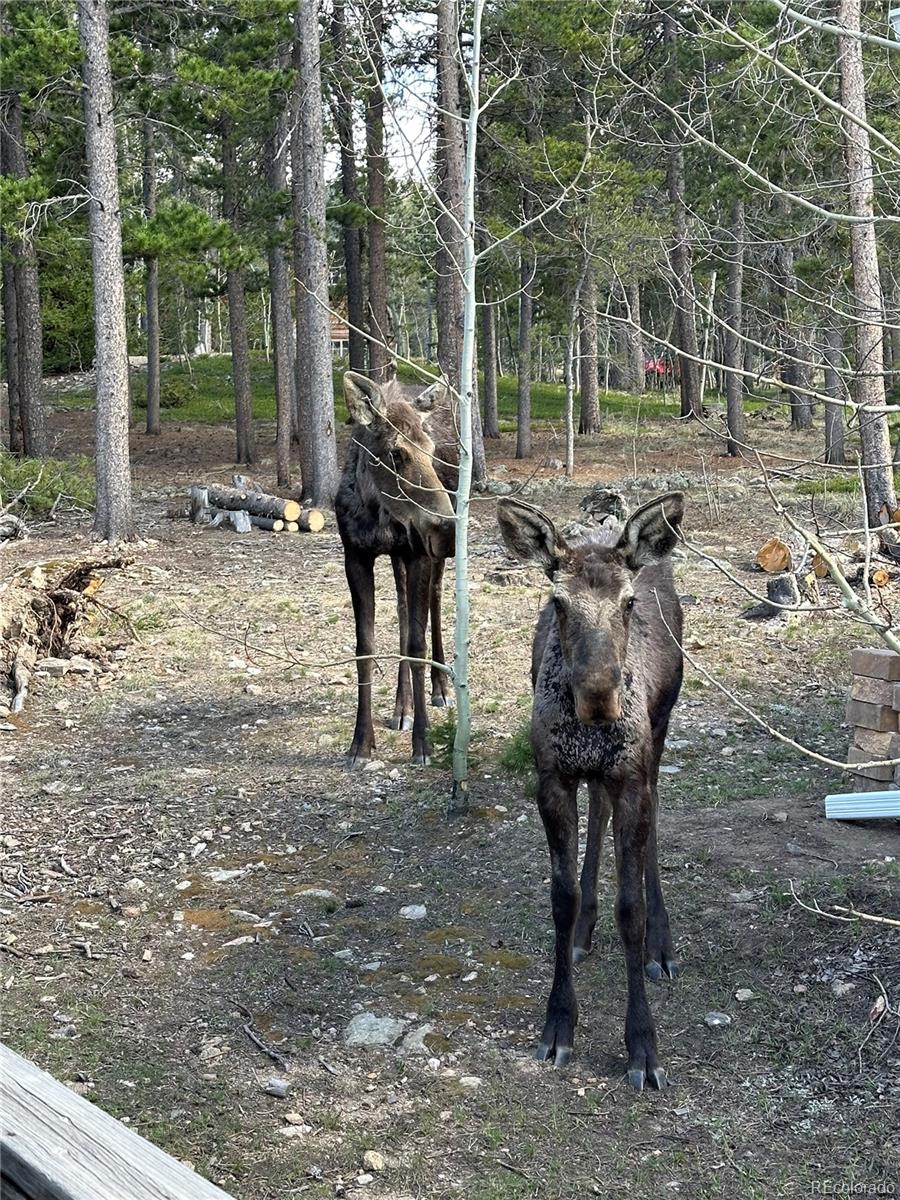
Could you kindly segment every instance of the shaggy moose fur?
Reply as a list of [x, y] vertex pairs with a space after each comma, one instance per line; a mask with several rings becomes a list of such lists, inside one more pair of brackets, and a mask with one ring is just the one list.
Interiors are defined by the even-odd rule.
[[[435, 663], [444, 663], [441, 624], [441, 584], [445, 559], [454, 553], [453, 507], [447, 488], [453, 475], [439, 475], [434, 443], [426, 429], [424, 415], [404, 399], [396, 383], [380, 385], [354, 372], [344, 374], [344, 393], [354, 428], [335, 504], [356, 625], [358, 696], [356, 725], [349, 753], [350, 765], [371, 759], [375, 746], [371, 706], [374, 642], [374, 563], [377, 556], [390, 555], [396, 584], [401, 655], [424, 660], [429, 610], [432, 624], [432, 658]], [[426, 763], [429, 753], [423, 663], [400, 662], [395, 707], [389, 726], [396, 729], [412, 729], [413, 760]], [[432, 668], [432, 705], [449, 704], [450, 690], [445, 672]]]
[[[643, 505], [619, 528], [600, 530], [570, 545], [541, 510], [511, 499], [498, 502], [498, 520], [507, 548], [520, 559], [539, 563], [554, 582], [553, 597], [540, 614], [533, 646], [532, 675], [534, 698], [531, 734], [538, 779], [538, 802], [548, 841], [552, 867], [551, 899], [556, 932], [555, 973], [537, 1057], [563, 1066], [571, 1056], [578, 1013], [571, 966], [589, 954], [597, 912], [597, 877], [603, 836], [612, 815], [618, 880], [616, 917], [625, 952], [629, 991], [625, 1027], [629, 1082], [640, 1090], [648, 1079], [655, 1088], [666, 1087], [666, 1075], [658, 1060], [655, 1029], [645, 990], [644, 968], [651, 979], [676, 976], [677, 968], [657, 863], [658, 770], [670, 716], [681, 686], [681, 612], [668, 559], [683, 515], [683, 496], [674, 492]], [[586, 780], [589, 794], [588, 840], [579, 884], [577, 791], [580, 780]]]

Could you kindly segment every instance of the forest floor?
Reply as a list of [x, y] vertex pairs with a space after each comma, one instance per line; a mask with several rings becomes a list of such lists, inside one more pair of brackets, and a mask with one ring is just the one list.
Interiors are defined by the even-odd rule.
[[[624, 1084], [624, 968], [613, 919], [610, 855], [604, 861], [596, 952], [577, 972], [581, 1017], [572, 1065], [558, 1073], [532, 1058], [550, 979], [552, 938], [546, 846], [522, 752], [531, 633], [544, 589], [537, 575], [512, 566], [499, 546], [491, 499], [474, 502], [472, 681], [476, 735], [472, 814], [448, 821], [447, 719], [436, 714], [434, 764], [414, 769], [407, 734], [378, 730], [379, 766], [349, 773], [342, 764], [355, 713], [352, 616], [334, 521], [317, 537], [197, 529], [176, 514], [190, 482], [230, 478], [233, 434], [226, 428], [169, 422], [158, 440], [135, 434], [133, 456], [140, 532], [130, 566], [110, 575], [85, 643], [117, 648], [106, 671], [42, 681], [17, 731], [1, 733], [0, 1038], [242, 1200], [349, 1195], [364, 1200], [602, 1196], [778, 1197], [900, 1185], [895, 1135], [900, 1121], [900, 928], [819, 917], [799, 905], [852, 903], [868, 913], [898, 916], [900, 839], [896, 822], [826, 823], [823, 795], [849, 788], [840, 775], [776, 743], [691, 665], [673, 721], [661, 781], [661, 871], [684, 974], [649, 988], [671, 1089], [636, 1095]], [[850, 733], [843, 723], [850, 647], [867, 639], [837, 611], [754, 624], [738, 616], [751, 601], [707, 559], [682, 553], [676, 565], [690, 655], [779, 729], [834, 758], [844, 757]], [[547, 465], [534, 470], [528, 495], [561, 520], [573, 518], [588, 482], [616, 481], [634, 502], [676, 485], [688, 490], [688, 539], [753, 589], [761, 581], [749, 568], [764, 537], [783, 532], [751, 462], [726, 463], [712, 434], [660, 417], [619, 416], [578, 448], [579, 477], [568, 485]], [[33, 527], [31, 540], [4, 549], [9, 567], [90, 553], [90, 518], [72, 512]], [[90, 452], [90, 412], [57, 408], [51, 426], [65, 452]], [[388, 1045], [347, 1045], [344, 1032], [358, 1013], [394, 1018]], [[391, 574], [385, 563], [378, 570], [378, 647], [396, 650]], [[529, 477], [507, 438], [489, 448], [491, 474], [510, 481]], [[770, 453], [796, 449], [781, 418], [753, 428]], [[392, 668], [375, 683], [376, 713], [392, 709]], [[807, 516], [811, 498], [780, 482], [782, 500]], [[539, 434], [536, 464], [560, 454], [552, 430]], [[893, 1006], [877, 1024], [869, 1017], [884, 988]], [[282, 1099], [265, 1091], [273, 1077], [289, 1084]], [[426, 907], [418, 921], [400, 915], [409, 904]], [[725, 1012], [731, 1024], [709, 1027], [706, 1016]], [[253, 472], [272, 484], [269, 459]]]

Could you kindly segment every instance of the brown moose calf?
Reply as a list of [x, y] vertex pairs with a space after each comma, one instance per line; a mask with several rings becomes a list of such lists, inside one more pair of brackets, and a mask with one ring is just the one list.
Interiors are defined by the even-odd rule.
[[[639, 507], [619, 529], [603, 529], [569, 545], [542, 510], [512, 499], [498, 502], [498, 521], [507, 549], [521, 560], [541, 565], [553, 582], [553, 597], [540, 613], [533, 646], [532, 673], [534, 696], [531, 736], [538, 778], [537, 799], [549, 846], [552, 869], [551, 896], [556, 935], [555, 972], [537, 1057], [564, 1066], [571, 1056], [578, 1012], [571, 967], [590, 952], [597, 911], [597, 875], [604, 831], [612, 815], [618, 882], [616, 917], [625, 952], [628, 988], [625, 1028], [629, 1082], [640, 1091], [647, 1080], [661, 1090], [668, 1082], [658, 1059], [655, 1029], [645, 990], [644, 969], [652, 980], [678, 973], [657, 860], [658, 769], [670, 718], [682, 681], [682, 617], [669, 560], [683, 515], [683, 495], [672, 492]], [[583, 778], [589, 791], [588, 839], [579, 885], [577, 790]]]

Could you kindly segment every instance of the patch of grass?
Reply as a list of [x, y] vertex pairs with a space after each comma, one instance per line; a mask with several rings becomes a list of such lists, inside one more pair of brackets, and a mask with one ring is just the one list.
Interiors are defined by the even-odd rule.
[[[857, 474], [842, 476], [833, 476], [820, 480], [805, 480], [797, 483], [795, 489], [798, 494], [806, 495], [857, 494], [860, 489], [860, 481]], [[895, 487], [900, 486], [900, 472], [894, 471], [894, 477]]]
[[519, 725], [506, 741], [498, 759], [500, 767], [513, 774], [525, 774], [533, 768], [534, 761], [530, 738], [530, 721], [525, 721]]
[[[234, 410], [230, 355], [217, 355], [193, 360], [188, 364], [178, 361], [163, 362], [161, 370], [160, 395], [161, 421], [205, 424], [224, 424], [233, 420]], [[601, 395], [601, 414], [604, 421], [622, 418], [630, 424], [639, 413], [641, 417], [658, 417], [676, 414], [675, 401], [664, 393], [652, 393], [639, 397], [622, 392], [611, 392]], [[274, 420], [276, 415], [273, 368], [261, 352], [251, 352], [251, 400], [254, 419]], [[565, 389], [562, 384], [533, 381], [531, 389], [532, 418], [535, 426], [561, 422], [564, 415]], [[508, 432], [516, 428], [517, 382], [515, 377], [506, 375], [498, 379], [498, 406], [501, 431]], [[139, 421], [146, 406], [146, 374], [135, 371], [130, 378], [133, 405]], [[335, 361], [333, 375], [336, 415], [339, 422], [347, 421], [347, 413], [342, 394], [342, 378], [346, 363]], [[427, 378], [422, 372], [437, 373], [437, 368], [423, 363], [421, 372], [406, 364], [399, 364], [397, 375], [401, 383], [425, 385]], [[93, 388], [63, 394], [59, 400], [65, 407], [91, 407], [96, 400]]]
[[27, 492], [14, 507], [18, 516], [43, 516], [50, 512], [60, 495], [84, 508], [93, 508], [95, 501], [94, 466], [88, 458], [80, 457], [64, 460], [51, 458], [42, 460], [17, 457], [0, 449], [0, 507], [9, 504], [14, 497], [27, 488]]

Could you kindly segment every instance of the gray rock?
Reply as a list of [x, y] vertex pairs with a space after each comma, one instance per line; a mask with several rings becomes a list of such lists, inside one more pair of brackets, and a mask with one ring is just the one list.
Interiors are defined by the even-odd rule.
[[732, 1018], [727, 1014], [716, 1011], [711, 1011], [705, 1015], [704, 1020], [706, 1025], [711, 1028], [728, 1027], [732, 1022]]
[[287, 1079], [280, 1077], [270, 1077], [263, 1086], [263, 1091], [267, 1094], [279, 1098], [285, 1098], [291, 1090], [291, 1082]]
[[352, 1018], [343, 1033], [343, 1042], [349, 1046], [393, 1046], [408, 1027], [406, 1021], [389, 1017], [379, 1017], [372, 1013], [361, 1013]]
[[429, 1055], [431, 1052], [424, 1039], [434, 1031], [434, 1025], [426, 1023], [407, 1033], [402, 1042], [400, 1048], [403, 1053]]
[[500, 496], [512, 494], [513, 489], [512, 485], [504, 481], [498, 480], [489, 480], [485, 485], [484, 490], [490, 494]]
[[407, 920], [415, 921], [424, 919], [427, 914], [427, 909], [425, 905], [419, 904], [414, 904], [401, 907], [399, 911], [399, 915]]

